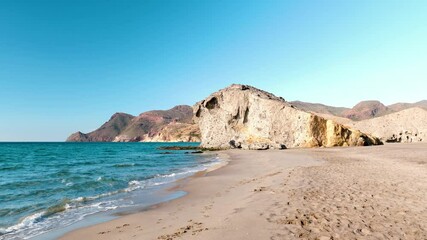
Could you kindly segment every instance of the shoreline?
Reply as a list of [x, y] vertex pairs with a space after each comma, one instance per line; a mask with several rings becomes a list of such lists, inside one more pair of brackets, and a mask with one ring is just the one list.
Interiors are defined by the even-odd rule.
[[179, 178], [172, 182], [167, 183], [163, 186], [156, 187], [157, 189], [151, 191], [146, 195], [144, 197], [148, 198], [143, 205], [130, 206], [123, 209], [113, 210], [110, 212], [100, 212], [89, 215], [69, 225], [48, 231], [36, 236], [28, 238], [34, 240], [57, 239], [62, 236], [74, 231], [84, 228], [114, 220], [126, 216], [146, 211], [159, 205], [167, 203], [186, 196], [187, 192], [183, 191], [182, 188], [190, 179], [201, 177], [210, 172], [218, 169], [227, 165], [229, 160], [227, 155], [222, 153], [215, 153], [209, 152], [203, 154], [209, 155], [217, 159], [212, 165], [203, 170], [200, 170], [190, 175]]
[[[204, 182], [213, 183], [209, 178], [215, 178], [215, 184], [219, 185], [224, 174], [231, 174], [235, 168], [240, 168], [244, 162], [238, 162], [249, 158], [253, 153], [258, 154], [262, 152], [254, 150], [247, 151], [237, 150], [224, 150], [217, 153], [221, 163], [214, 165], [213, 168], [198, 172], [193, 175], [177, 181], [168, 191], [174, 191], [178, 190], [186, 192], [184, 196], [156, 204], [136, 212], [123, 215], [110, 221], [80, 228], [65, 234], [58, 239], [74, 239], [78, 238], [105, 239], [115, 239], [120, 238], [119, 235], [126, 231], [119, 230], [134, 225], [126, 222], [137, 220], [145, 215], [152, 217], [159, 212], [165, 213], [178, 206], [185, 205], [189, 202], [193, 205], [193, 203], [201, 198], [205, 200], [211, 194], [213, 189], [208, 189], [206, 193], [201, 192], [200, 187]], [[316, 160], [309, 157], [309, 159], [302, 159], [307, 157], [300, 154], [294, 154], [288, 148], [287, 152], [297, 159], [289, 160], [284, 169], [288, 170], [295, 167], [319, 165], [322, 161]], [[152, 232], [147, 236], [139, 236], [145, 239], [169, 239], [168, 235], [174, 234], [160, 234], [164, 230], [163, 227], [156, 238], [157, 233]], [[199, 221], [191, 220], [192, 225], [183, 228], [197, 228], [194, 232], [201, 232], [203, 230]], [[281, 150], [269, 150], [275, 157], [280, 155], [285, 151]], [[147, 221], [148, 224], [159, 224], [163, 219], [160, 218], [154, 221], [154, 217], [152, 221]], [[245, 177], [250, 179], [252, 175], [252, 171], [246, 173]], [[137, 235], [131, 235], [127, 234], [124, 239], [137, 237]], [[114, 234], [105, 228], [117, 230]], [[141, 225], [135, 226], [139, 232], [142, 228]], [[275, 175], [275, 170], [273, 167], [271, 175]], [[245, 155], [244, 159], [240, 159], [242, 154]], [[275, 161], [271, 157], [269, 161]], [[208, 218], [208, 215], [204, 215], [204, 218]], [[112, 224], [117, 226], [111, 228]], [[250, 192], [254, 191], [251, 188]], [[234, 169], [227, 169], [231, 167]], [[216, 192], [214, 195], [218, 195]]]
[[423, 206], [427, 206], [427, 144], [388, 144], [383, 146], [367, 147], [328, 148], [257, 151], [226, 150], [231, 159], [226, 166], [186, 181], [180, 188], [188, 193], [183, 197], [156, 205], [144, 211], [124, 216], [114, 220], [76, 230], [64, 235], [59, 239], [263, 239], [327, 239], [372, 238], [380, 239], [397, 238], [423, 239], [427, 237], [427, 211]]

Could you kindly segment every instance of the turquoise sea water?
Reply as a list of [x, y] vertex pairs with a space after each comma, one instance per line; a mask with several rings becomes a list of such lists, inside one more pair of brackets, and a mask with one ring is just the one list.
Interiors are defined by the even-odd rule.
[[207, 168], [219, 162], [214, 154], [185, 154], [189, 151], [172, 151], [158, 150], [159, 146], [176, 145], [197, 145], [197, 143], [0, 143], [0, 239], [27, 239], [48, 231], [67, 226], [95, 213], [112, 211], [116, 211], [121, 208], [131, 207], [139, 204], [143, 199], [161, 186]]

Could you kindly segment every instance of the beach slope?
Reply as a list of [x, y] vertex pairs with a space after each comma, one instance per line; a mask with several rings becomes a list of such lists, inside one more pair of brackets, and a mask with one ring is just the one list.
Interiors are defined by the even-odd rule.
[[306, 239], [427, 239], [427, 158], [427, 144], [386, 144], [388, 145], [361, 148], [293, 149], [281, 151], [249, 151], [229, 150], [224, 152], [231, 159], [227, 166], [199, 177], [194, 177], [183, 183], [182, 189], [188, 192], [187, 196], [154, 207], [145, 211], [124, 216], [112, 221], [74, 231], [62, 237], [64, 239]]

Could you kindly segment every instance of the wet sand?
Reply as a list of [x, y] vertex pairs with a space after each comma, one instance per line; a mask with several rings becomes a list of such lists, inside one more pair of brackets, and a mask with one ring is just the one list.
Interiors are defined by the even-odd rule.
[[189, 192], [186, 196], [169, 202], [157, 205], [145, 211], [124, 216], [112, 221], [76, 230], [65, 235], [61, 239], [265, 239], [427, 239], [427, 144], [389, 144], [384, 146], [344, 148], [314, 149], [298, 149], [263, 151], [247, 151], [231, 150], [220, 153], [228, 155], [230, 160], [228, 165], [217, 170], [183, 181], [179, 188]]

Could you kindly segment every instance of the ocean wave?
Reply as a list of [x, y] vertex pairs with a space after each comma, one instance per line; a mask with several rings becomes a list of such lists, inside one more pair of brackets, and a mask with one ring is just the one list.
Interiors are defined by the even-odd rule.
[[4, 217], [9, 215], [18, 214], [27, 211], [31, 209], [34, 209], [35, 206], [31, 205], [26, 205], [28, 206], [25, 206], [17, 208], [6, 208], [0, 209], [0, 217]]
[[[11, 236], [17, 239], [26, 239], [50, 230], [59, 226], [64, 227], [82, 219], [88, 215], [100, 212], [113, 210], [118, 208], [134, 206], [132, 200], [129, 199], [128, 195], [121, 195], [129, 192], [140, 191], [151, 191], [158, 186], [170, 183], [194, 174], [199, 171], [202, 171], [217, 163], [219, 159], [210, 158], [209, 160], [198, 162], [198, 165], [189, 166], [177, 169], [169, 169], [168, 173], [146, 176], [141, 179], [137, 178], [128, 181], [126, 186], [119, 189], [90, 196], [83, 196], [70, 199], [64, 199], [43, 210], [25, 217], [16, 224], [12, 226], [4, 228], [0, 228], [0, 239]], [[91, 176], [91, 181], [87, 182], [82, 182], [75, 180], [75, 186], [66, 188], [79, 189], [82, 187], [88, 188], [94, 184], [101, 187], [110, 181], [116, 181], [123, 186], [126, 182], [115, 180], [106, 176]], [[65, 177], [57, 178], [58, 171], [55, 175], [58, 182], [60, 181], [62, 186], [69, 184], [74, 184], [69, 178]], [[137, 165], [133, 163], [124, 163], [120, 164], [115, 164], [116, 167], [131, 167]], [[36, 191], [39, 195], [55, 189]], [[59, 175], [66, 174], [68, 171], [59, 171]]]
[[32, 186], [36, 186], [42, 184], [46, 182], [46, 180], [42, 179], [43, 180], [39, 180], [23, 181], [11, 182], [0, 184], [0, 188], [6, 188], [4, 189], [11, 188], [23, 188]]
[[96, 195], [92, 196], [83, 197], [79, 197], [75, 199], [74, 200], [74, 201], [79, 202], [87, 202], [95, 200], [100, 198], [114, 195], [118, 193], [123, 192], [123, 190], [115, 190], [117, 191], [113, 191]]
[[17, 165], [7, 166], [9, 165], [4, 166], [0, 166], [0, 171], [8, 171], [17, 170], [25, 167], [23, 166], [25, 165], [19, 164], [21, 165]]
[[[210, 165], [218, 163], [216, 162], [207, 164], [204, 165], [192, 168], [188, 168], [180, 169], [180, 172], [174, 172], [167, 174], [157, 174], [150, 178], [142, 180], [132, 180], [128, 182], [128, 187], [121, 189], [100, 194], [92, 196], [83, 197], [79, 197], [73, 200], [79, 202], [86, 202], [95, 200], [101, 198], [125, 192], [131, 192], [137, 190], [144, 189], [150, 187], [162, 185], [170, 183], [200, 171], [206, 170]], [[96, 181], [102, 181], [106, 178], [102, 177], [98, 177]]]
[[68, 176], [70, 175], [70, 171], [67, 169], [62, 169], [50, 175], [59, 177], [64, 176]]
[[119, 168], [132, 167], [136, 165], [135, 163], [121, 163], [119, 164], [114, 164], [113, 167]]
[[33, 214], [22, 219], [18, 224], [5, 228], [0, 228], [0, 234], [3, 235], [13, 232], [14, 232], [21, 229], [30, 227], [39, 220], [43, 217], [44, 212], [39, 212], [34, 214]]
[[70, 207], [69, 203], [72, 202], [68, 199], [63, 199], [61, 202], [48, 208], [43, 214], [43, 217], [48, 217], [54, 214], [65, 211], [70, 208]]
[[10, 237], [13, 239], [27, 239], [42, 234], [59, 225], [66, 226], [81, 220], [86, 216], [96, 213], [117, 209], [119, 206], [114, 200], [97, 202], [85, 205], [77, 205], [75, 200], [64, 199], [63, 201], [50, 207], [46, 210], [35, 213], [23, 218], [16, 224], [12, 226], [4, 228], [0, 228], [0, 239], [5, 239], [2, 237]]

